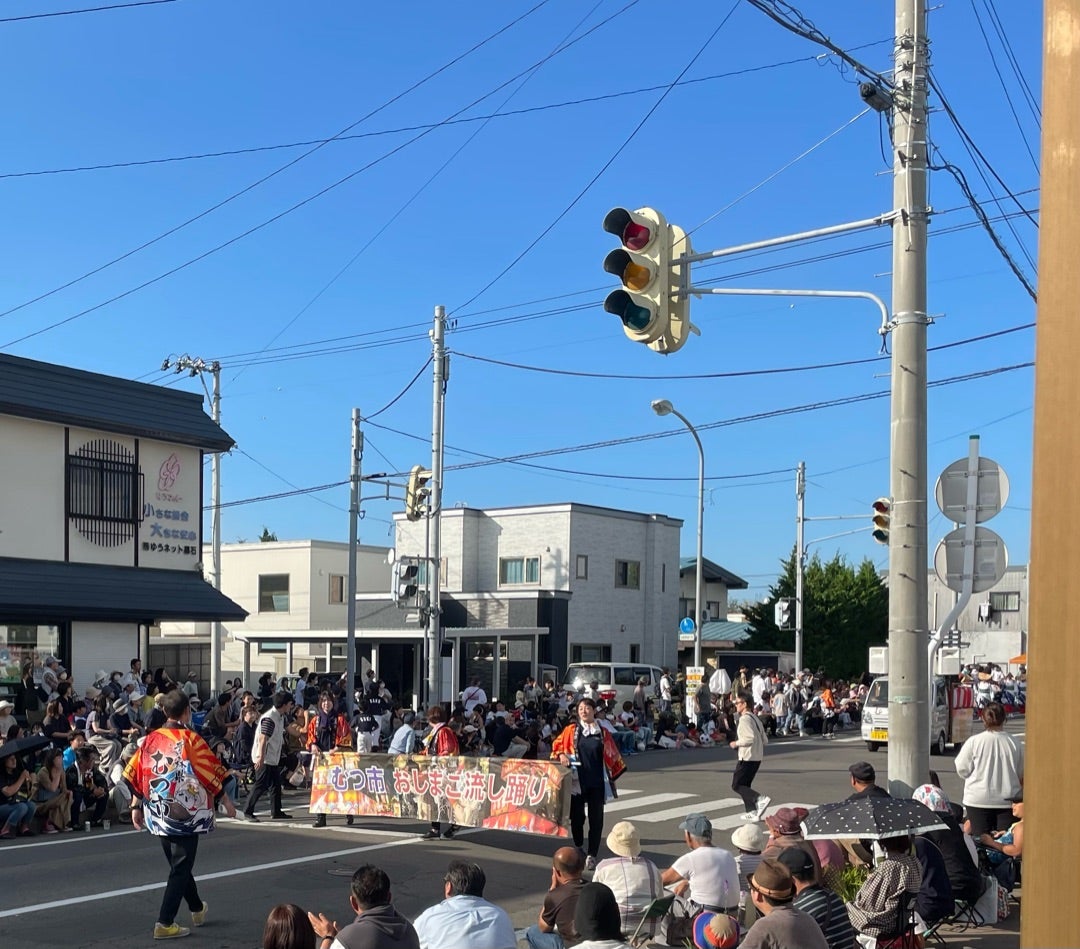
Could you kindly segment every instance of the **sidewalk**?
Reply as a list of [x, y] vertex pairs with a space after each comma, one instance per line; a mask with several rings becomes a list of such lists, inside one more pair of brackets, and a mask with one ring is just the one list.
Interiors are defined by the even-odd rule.
[[[1014, 898], [1010, 903], [1012, 911], [1007, 919], [993, 925], [985, 925], [975, 928], [970, 928], [963, 932], [947, 927], [942, 927], [939, 931], [949, 949], [1020, 949], [1020, 904]], [[1020, 891], [1018, 887], [1013, 896], [1020, 898]]]

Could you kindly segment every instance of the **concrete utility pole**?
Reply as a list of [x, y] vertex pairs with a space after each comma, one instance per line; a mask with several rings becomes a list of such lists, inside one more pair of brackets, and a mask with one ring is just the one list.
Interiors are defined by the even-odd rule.
[[800, 461], [797, 467], [796, 490], [797, 505], [796, 544], [795, 640], [795, 672], [800, 674], [804, 666], [804, 596], [805, 550], [804, 532], [805, 522], [805, 461]]
[[363, 434], [361, 430], [360, 408], [353, 408], [352, 413], [349, 534], [347, 596], [347, 703], [350, 721], [355, 710], [356, 638], [357, 549], [360, 502], [361, 471], [363, 448]]
[[1059, 872], [1075, 853], [1076, 829], [1062, 827], [1061, 816], [1074, 807], [1080, 776], [1080, 729], [1062, 726], [1055, 690], [1063, 671], [1080, 667], [1080, 637], [1076, 636], [1074, 588], [1080, 569], [1080, 548], [1071, 534], [1080, 510], [1075, 484], [1080, 457], [1080, 390], [1075, 383], [1075, 369], [1080, 352], [1076, 330], [1076, 301], [1080, 295], [1080, 269], [1076, 265], [1076, 248], [1080, 243], [1080, 224], [1075, 214], [1080, 202], [1080, 8], [1078, 0], [1045, 0], [1043, 49], [1042, 208], [1039, 247], [1039, 288], [1036, 354], [1030, 577], [1029, 698], [1026, 721], [1027, 743], [1024, 860], [1025, 903], [1021, 921], [1021, 944], [1023, 948], [1080, 946], [1080, 917], [1072, 903], [1076, 889]]
[[429, 550], [427, 563], [429, 602], [427, 621], [428, 670], [427, 675], [428, 705], [441, 703], [441, 615], [440, 604], [441, 582], [441, 515], [443, 476], [443, 427], [445, 412], [445, 398], [449, 359], [444, 344], [446, 319], [444, 306], [435, 306], [434, 325], [431, 331], [433, 370], [432, 460], [428, 507]]
[[914, 788], [925, 781], [929, 762], [929, 699], [926, 672], [926, 649], [929, 635], [927, 613], [927, 318], [926, 264], [927, 256], [927, 84], [928, 49], [926, 0], [895, 0], [895, 19], [893, 135], [893, 207], [902, 213], [893, 220], [892, 295], [893, 345], [891, 380], [891, 489], [893, 512], [890, 536], [889, 596], [889, 722], [888, 767], [890, 791], [896, 796], [909, 797]]

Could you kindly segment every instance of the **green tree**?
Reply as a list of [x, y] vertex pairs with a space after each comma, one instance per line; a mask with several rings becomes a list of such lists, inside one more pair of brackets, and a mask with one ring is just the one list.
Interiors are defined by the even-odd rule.
[[272, 532], [266, 527], [264, 526], [262, 533], [259, 539], [262, 543], [273, 542], [277, 542], [278, 540], [276, 533]]
[[[857, 676], [866, 671], [869, 646], [885, 643], [888, 631], [888, 589], [868, 558], [855, 568], [839, 553], [825, 563], [816, 553], [806, 564], [804, 579], [804, 666], [816, 670], [823, 667], [827, 675], [847, 678]], [[753, 631], [744, 648], [794, 651], [794, 631], [779, 630], [774, 621], [774, 610], [777, 599], [795, 596], [795, 551], [782, 562], [782, 572], [765, 602], [745, 605], [745, 615]]]

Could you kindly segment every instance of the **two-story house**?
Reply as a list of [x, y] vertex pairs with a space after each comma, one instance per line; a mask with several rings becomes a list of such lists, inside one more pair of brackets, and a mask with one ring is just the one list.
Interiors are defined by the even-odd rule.
[[99, 669], [128, 671], [131, 657], [147, 657], [149, 628], [163, 620], [243, 620], [246, 612], [204, 580], [202, 566], [203, 454], [228, 450], [234, 441], [204, 413], [199, 395], [7, 355], [0, 355], [0, 687], [10, 691], [28, 662], [40, 682], [43, 659], [55, 655], [68, 670], [80, 695]]

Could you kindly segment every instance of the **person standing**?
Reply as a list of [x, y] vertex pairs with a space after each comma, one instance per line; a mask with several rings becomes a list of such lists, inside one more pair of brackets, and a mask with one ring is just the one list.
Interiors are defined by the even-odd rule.
[[[452, 728], [445, 721], [445, 712], [441, 704], [429, 708], [427, 716], [431, 729], [423, 743], [423, 754], [431, 756], [455, 756], [460, 753], [457, 737]], [[441, 823], [437, 820], [432, 820], [430, 830], [420, 839], [436, 839], [441, 838], [452, 839], [458, 828], [451, 821], [445, 832], [441, 832]]]
[[148, 735], [124, 769], [123, 778], [132, 792], [131, 816], [136, 830], [146, 829], [160, 839], [170, 870], [153, 935], [154, 939], [171, 939], [188, 935], [190, 930], [174, 922], [182, 901], [186, 901], [191, 914], [192, 925], [198, 927], [205, 923], [208, 907], [199, 894], [193, 873], [200, 835], [212, 831], [215, 823], [215, 805], [220, 801], [228, 816], [235, 817], [235, 808], [222, 789], [227, 770], [200, 735], [190, 729], [191, 711], [189, 697], [180, 690], [171, 690], [164, 699], [166, 725]]
[[660, 705], [659, 707], [661, 712], [670, 712], [672, 707], [672, 703], [673, 681], [668, 667], [663, 667], [659, 685], [659, 695]]
[[[337, 750], [352, 750], [352, 734], [347, 717], [342, 713], [336, 711], [333, 696], [328, 692], [323, 692], [319, 698], [317, 713], [310, 718], [307, 725], [306, 742], [306, 749], [312, 756], [313, 766], [317, 763], [320, 755]], [[326, 826], [326, 813], [315, 815], [313, 826], [319, 828]], [[347, 825], [351, 826], [354, 822], [353, 815], [347, 815]]]
[[588, 813], [589, 830], [586, 869], [594, 870], [603, 835], [604, 807], [607, 791], [627, 768], [611, 735], [602, 728], [596, 718], [596, 702], [585, 697], [577, 703], [578, 722], [569, 724], [560, 732], [552, 746], [552, 758], [574, 769], [570, 811], [572, 838], [580, 850], [583, 846], [586, 809]]
[[258, 799], [268, 790], [270, 794], [272, 819], [292, 819], [290, 815], [282, 810], [281, 774], [284, 749], [285, 731], [294, 706], [293, 695], [287, 692], [274, 693], [271, 708], [260, 717], [252, 750], [252, 763], [256, 770], [256, 780], [245, 803], [242, 816], [247, 821], [258, 822], [259, 818], [255, 816], [254, 809]]
[[470, 714], [477, 705], [486, 705], [489, 700], [485, 691], [482, 687], [479, 678], [473, 678], [470, 684], [461, 694], [461, 699], [464, 707], [464, 711], [466, 715]]
[[1006, 716], [1003, 706], [993, 701], [980, 712], [986, 730], [966, 740], [955, 757], [956, 773], [965, 780], [963, 801], [970, 826], [968, 833], [976, 839], [987, 833], [1006, 830], [1011, 822], [1012, 812], [1008, 802], [1022, 791], [1024, 767], [1023, 747], [1003, 730]]
[[746, 811], [744, 819], [759, 820], [771, 802], [771, 798], [755, 791], [751, 786], [761, 764], [768, 739], [763, 726], [751, 710], [752, 696], [746, 692], [740, 692], [735, 699], [736, 711], [739, 716], [737, 724], [737, 738], [729, 743], [731, 748], [736, 749], [738, 759], [733, 774], [731, 788], [742, 798]]

